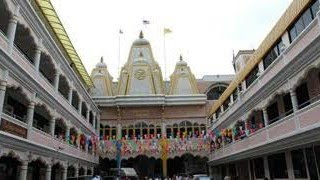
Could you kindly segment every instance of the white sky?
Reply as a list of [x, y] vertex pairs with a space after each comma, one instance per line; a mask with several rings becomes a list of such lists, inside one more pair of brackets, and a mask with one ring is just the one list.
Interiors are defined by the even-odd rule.
[[[101, 56], [103, 56], [110, 72], [116, 81], [118, 77], [118, 49], [119, 28], [125, 33], [121, 35], [121, 54], [120, 67], [127, 61], [130, 47], [133, 41], [138, 38], [139, 31], [143, 28], [145, 37], [150, 41], [155, 59], [160, 64], [164, 76], [163, 30], [164, 26], [174, 31], [166, 36], [167, 78], [172, 73], [181, 53], [197, 78], [201, 78], [203, 75], [216, 74], [229, 74], [234, 73], [232, 65], [232, 50], [236, 52], [240, 49], [256, 49], [292, 1], [293, 0], [224, 0], [220, 1], [214, 0], [51, 0], [70, 38], [90, 75], [96, 63], [99, 62]], [[150, 25], [142, 26], [142, 19], [150, 20]]]

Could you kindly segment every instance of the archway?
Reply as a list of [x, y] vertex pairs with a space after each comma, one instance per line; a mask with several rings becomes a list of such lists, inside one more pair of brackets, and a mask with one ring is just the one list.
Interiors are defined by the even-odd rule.
[[85, 174], [85, 170], [84, 167], [80, 167], [79, 170], [79, 176], [83, 176]]
[[68, 99], [69, 92], [70, 88], [66, 77], [62, 75], [60, 75], [59, 80], [58, 90], [64, 98]]
[[52, 166], [51, 180], [62, 180], [63, 178], [63, 166], [59, 163], [57, 163]]
[[7, 31], [8, 26], [11, 15], [12, 16], [9, 10], [8, 11], [7, 3], [6, 5], [5, 1], [1, 0], [0, 3], [0, 32], [1, 30], [4, 35], [5, 35]]
[[13, 179], [17, 179], [18, 177], [18, 168], [21, 164], [21, 163], [18, 159], [14, 157], [10, 154], [7, 156], [2, 156], [0, 159], [0, 179], [6, 180], [6, 179], [10, 180]]
[[52, 58], [48, 55], [42, 52], [41, 53], [41, 57], [39, 66], [39, 70], [44, 77], [48, 80], [50, 84], [53, 84], [54, 82], [56, 72], [54, 64], [52, 61]]
[[79, 109], [79, 105], [80, 99], [78, 93], [78, 92], [73, 90], [72, 93], [72, 105], [77, 111]]
[[18, 23], [17, 25], [15, 39], [14, 38], [14, 43], [18, 48], [23, 53], [30, 63], [34, 64], [34, 57], [35, 53], [36, 45], [35, 41], [31, 34], [30, 29], [26, 27], [22, 24]]
[[26, 179], [39, 180], [45, 180], [46, 166], [46, 164], [42, 161], [38, 159], [39, 160], [35, 160], [29, 163], [28, 168], [28, 176], [27, 174], [28, 178]]
[[27, 120], [27, 111], [29, 103], [29, 99], [27, 99], [27, 95], [24, 93], [23, 92], [21, 87], [7, 87], [5, 94], [4, 106], [3, 107], [3, 112], [12, 117], [21, 121], [26, 122]]
[[66, 130], [67, 126], [64, 121], [63, 119], [59, 118], [54, 121], [56, 121], [55, 124], [55, 129], [54, 133], [55, 137], [61, 140], [65, 140]]
[[50, 133], [50, 127], [49, 123], [51, 119], [51, 116], [49, 111], [45, 105], [41, 104], [42, 105], [38, 104], [35, 107], [34, 114], [33, 127], [34, 127], [44, 132], [49, 133]]
[[73, 166], [68, 166], [67, 171], [67, 177], [75, 177], [75, 167]]
[[208, 160], [208, 158], [206, 157], [194, 156], [191, 154], [185, 154], [180, 157], [176, 157], [172, 159], [173, 158], [168, 159], [167, 164], [168, 168], [167, 166], [168, 177], [172, 177], [175, 175], [180, 175], [187, 176], [195, 174], [206, 174], [206, 163]]
[[226, 89], [227, 86], [222, 85], [218, 85], [210, 89], [207, 93], [207, 100], [218, 100], [219, 98]]

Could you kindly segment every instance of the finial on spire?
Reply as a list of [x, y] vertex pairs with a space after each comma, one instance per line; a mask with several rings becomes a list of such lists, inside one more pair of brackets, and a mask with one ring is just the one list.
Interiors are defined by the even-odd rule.
[[103, 56], [101, 56], [100, 62], [103, 63], [104, 59], [103, 60]]
[[143, 31], [141, 29], [139, 36], [140, 39], [143, 39], [144, 38]]
[[183, 58], [181, 54], [180, 55], [180, 59], [179, 57], [180, 61], [183, 61]]

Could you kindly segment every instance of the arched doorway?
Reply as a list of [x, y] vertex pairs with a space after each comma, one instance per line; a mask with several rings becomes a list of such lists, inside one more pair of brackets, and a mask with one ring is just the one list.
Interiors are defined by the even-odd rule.
[[2, 156], [0, 159], [0, 179], [2, 180], [6, 180], [17, 179], [18, 177], [18, 168], [21, 164], [21, 162], [16, 158], [9, 154], [8, 156]]
[[38, 159], [33, 161], [28, 164], [28, 172], [27, 179], [38, 180], [45, 180], [45, 176], [46, 164], [42, 161]]
[[67, 171], [67, 177], [75, 177], [75, 167], [73, 166], [68, 166]]
[[63, 170], [63, 166], [59, 163], [57, 163], [52, 166], [51, 180], [62, 180], [63, 176], [62, 172]]

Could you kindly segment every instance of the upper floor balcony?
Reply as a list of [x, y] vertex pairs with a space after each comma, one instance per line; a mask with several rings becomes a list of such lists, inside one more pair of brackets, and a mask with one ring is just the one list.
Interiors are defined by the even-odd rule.
[[[38, 43], [34, 35], [25, 23], [27, 23], [14, 16], [15, 19], [1, 19], [0, 36], [1, 63], [5, 69], [10, 69], [10, 73], [12, 73], [15, 80], [17, 76], [22, 81], [18, 83], [26, 82], [29, 89], [33, 91], [41, 97], [49, 101], [53, 109], [61, 109], [61, 111], [67, 111], [72, 117], [73, 121], [80, 121], [82, 128], [90, 132], [98, 133], [98, 115], [99, 111], [95, 105], [91, 106], [88, 100], [79, 93], [75, 81], [68, 79], [67, 74], [61, 67], [58, 62], [55, 61], [49, 52]], [[10, 18], [11, 12], [2, 4], [5, 10], [1, 11], [4, 17]]]
[[[240, 86], [221, 107], [221, 108], [216, 111], [211, 120], [212, 129], [221, 128], [228, 126], [228, 124], [233, 123], [239, 117], [248, 116], [249, 113], [259, 105], [262, 111], [261, 101], [265, 100], [264, 103], [268, 103], [265, 101], [270, 97], [282, 92], [275, 91], [282, 86], [287, 86], [282, 88], [288, 92], [291, 89], [295, 89], [294, 85], [297, 84], [298, 79], [294, 75], [304, 67], [309, 65], [314, 61], [316, 50], [314, 44], [318, 41], [320, 33], [318, 13], [308, 24], [306, 24], [304, 29], [293, 40], [289, 41], [289, 32], [285, 32], [282, 38], [288, 40], [284, 44], [283, 50], [280, 53], [268, 66], [265, 66], [263, 61], [260, 62], [258, 72], [255, 79], [251, 82], [249, 86], [244, 82], [238, 86]], [[319, 3], [315, 3], [316, 6]], [[240, 92], [239, 89], [243, 89]]]

